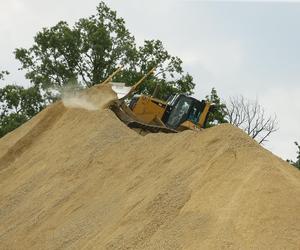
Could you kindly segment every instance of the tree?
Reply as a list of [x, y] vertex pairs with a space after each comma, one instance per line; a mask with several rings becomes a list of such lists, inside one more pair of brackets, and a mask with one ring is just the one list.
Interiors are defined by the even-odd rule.
[[299, 146], [298, 142], [294, 142], [297, 147], [298, 151], [297, 152], [297, 158], [296, 162], [293, 163], [295, 164], [292, 164], [300, 170], [300, 144]]
[[4, 75], [9, 75], [9, 72], [7, 71], [0, 71], [0, 80], [4, 80]]
[[248, 135], [257, 140], [259, 144], [266, 142], [268, 137], [274, 132], [278, 130], [278, 124], [276, 116], [267, 116], [262, 106], [257, 101], [252, 101], [245, 99], [242, 95], [237, 97], [231, 97], [226, 105], [227, 114], [226, 118], [228, 122], [244, 130]]
[[300, 170], [300, 144], [299, 146], [298, 142], [294, 142], [294, 143], [297, 147], [298, 151], [297, 152], [297, 160], [295, 162], [291, 160], [287, 160], [287, 162], [288, 162], [292, 165]]
[[74, 81], [83, 86], [88, 87], [101, 82], [120, 65], [124, 65], [124, 71], [115, 79], [118, 81], [123, 81], [129, 84], [133, 84], [153, 67], [156, 67], [156, 75], [151, 77], [146, 83], [141, 86], [141, 91], [148, 94], [154, 90], [157, 84], [160, 86], [160, 97], [178, 92], [183, 93], [191, 94], [194, 87], [193, 78], [188, 74], [183, 74], [182, 61], [177, 57], [171, 56], [164, 47], [161, 41], [157, 40], [149, 40], [145, 41], [143, 46], [137, 47], [134, 38], [126, 28], [124, 20], [118, 17], [115, 11], [111, 10], [104, 2], [100, 2], [97, 8], [97, 13], [87, 18], [82, 18], [71, 28], [66, 22], [62, 21], [50, 28], [45, 28], [34, 37], [34, 44], [30, 49], [20, 48], [15, 50], [15, 56], [21, 63], [21, 69], [26, 70], [26, 76], [35, 86], [42, 87], [46, 92], [49, 88], [65, 86], [69, 81]]
[[191, 75], [183, 73], [182, 65], [182, 61], [180, 58], [172, 56], [167, 52], [160, 40], [146, 40], [143, 45], [138, 48], [134, 61], [130, 65], [129, 69], [119, 76], [120, 77], [116, 79], [128, 83], [134, 83], [137, 81], [152, 68], [156, 67], [156, 74], [141, 85], [140, 90], [141, 92], [150, 95], [154, 92], [157, 85], [160, 90], [157, 97], [165, 100], [170, 95], [178, 93], [184, 93], [189, 95], [193, 93], [192, 90], [194, 87], [193, 79]]
[[217, 93], [216, 89], [212, 87], [211, 94], [206, 96], [206, 100], [212, 103], [212, 107], [211, 112], [210, 112], [208, 117], [207, 126], [210, 127], [219, 124], [223, 123], [227, 123], [228, 121], [225, 119], [227, 114], [226, 111], [226, 106], [221, 100]]
[[[7, 85], [3, 88], [0, 88], [0, 137], [4, 136], [4, 135], [18, 127], [36, 114], [44, 108], [45, 102], [38, 88], [33, 87], [26, 89], [24, 87], [15, 85]], [[0, 77], [3, 79], [3, 76]], [[8, 72], [5, 73], [8, 74]]]

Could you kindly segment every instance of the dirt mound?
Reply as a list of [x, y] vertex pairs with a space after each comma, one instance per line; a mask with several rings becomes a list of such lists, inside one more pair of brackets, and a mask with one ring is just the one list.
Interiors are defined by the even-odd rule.
[[[229, 125], [224, 125], [198, 132], [187, 131], [177, 134], [151, 134], [140, 136], [120, 122], [111, 111], [103, 109], [66, 108], [61, 101], [46, 109], [20, 128], [0, 140], [0, 249], [300, 249], [300, 172], [258, 145], [240, 130]], [[88, 97], [93, 96], [92, 100], [97, 100], [97, 93], [103, 90], [89, 90]]]

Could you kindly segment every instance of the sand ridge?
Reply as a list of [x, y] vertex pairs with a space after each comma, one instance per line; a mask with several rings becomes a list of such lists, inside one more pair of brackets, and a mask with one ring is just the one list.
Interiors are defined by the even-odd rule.
[[0, 140], [0, 249], [300, 249], [300, 172], [260, 146], [239, 129], [228, 125], [222, 125], [199, 132], [188, 131], [176, 134], [151, 134], [141, 136], [128, 128], [109, 110], [105, 108], [107, 103], [115, 97], [108, 89], [98, 86], [83, 94], [84, 98], [98, 107], [97, 109], [86, 109], [82, 106], [71, 107], [60, 101], [50, 106], [27, 123]]

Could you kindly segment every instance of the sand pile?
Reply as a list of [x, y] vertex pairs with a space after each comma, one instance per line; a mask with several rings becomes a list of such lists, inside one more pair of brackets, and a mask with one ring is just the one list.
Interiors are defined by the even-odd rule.
[[[89, 110], [79, 108], [65, 107], [61, 101], [46, 109], [20, 128], [0, 140], [0, 249], [300, 249], [300, 172], [258, 145], [240, 130], [229, 125], [218, 126], [198, 133], [190, 131], [174, 134], [151, 134], [140, 136], [120, 122], [110, 110], [101, 109]], [[96, 89], [87, 95], [97, 96]]]

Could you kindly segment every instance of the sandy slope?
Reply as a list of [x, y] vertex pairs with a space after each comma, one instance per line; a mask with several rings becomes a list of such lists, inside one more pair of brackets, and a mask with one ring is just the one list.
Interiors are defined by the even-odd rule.
[[[59, 102], [49, 107], [23, 126], [0, 140], [0, 249], [300, 249], [300, 172], [293, 168], [258, 145], [240, 130], [229, 125], [218, 126], [198, 133], [189, 131], [178, 134], [150, 134], [143, 137], [128, 128], [117, 119], [111, 111], [99, 109], [93, 110], [65, 107], [63, 103]], [[88, 93], [94, 103], [99, 90], [94, 89]]]

